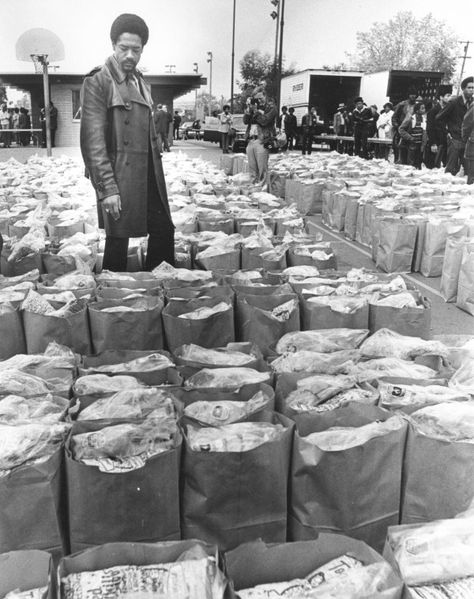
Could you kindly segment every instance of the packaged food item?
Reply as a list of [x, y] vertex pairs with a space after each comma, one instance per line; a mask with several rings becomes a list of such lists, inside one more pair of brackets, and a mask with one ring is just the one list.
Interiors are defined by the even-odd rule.
[[182, 599], [222, 599], [225, 588], [225, 579], [218, 569], [215, 559], [211, 557], [206, 558], [185, 560], [168, 563], [138, 566], [119, 565], [102, 570], [69, 574], [61, 580], [62, 596], [66, 599], [84, 599], [92, 596], [98, 599], [127, 599], [148, 597]]
[[238, 388], [244, 385], [257, 383], [268, 382], [269, 374], [264, 372], [263, 373], [250, 368], [242, 367], [237, 367], [233, 368], [202, 369], [185, 381], [185, 387], [192, 388]]
[[194, 451], [217, 452], [240, 452], [249, 451], [265, 443], [275, 440], [281, 436], [285, 430], [283, 426], [279, 424], [273, 424], [265, 422], [246, 422], [244, 423], [238, 423], [212, 428], [197, 428], [189, 425], [187, 435], [189, 447]]
[[78, 413], [77, 420], [118, 419], [133, 419], [150, 418], [159, 419], [174, 416], [174, 404], [172, 399], [166, 391], [153, 388], [138, 388], [120, 391], [112, 395], [98, 399]]
[[247, 401], [197, 401], [187, 406], [184, 411], [184, 415], [208, 426], [217, 426], [236, 422], [260, 410], [268, 404], [269, 398], [261, 390]]
[[368, 329], [357, 329], [337, 328], [335, 329], [314, 330], [290, 332], [284, 335], [279, 341], [276, 346], [276, 353], [281, 354], [303, 350], [327, 353], [347, 349], [356, 349], [369, 334]]
[[78, 378], [74, 384], [73, 391], [76, 396], [81, 396], [97, 394], [102, 395], [115, 393], [125, 389], [134, 389], [144, 387], [144, 383], [131, 376], [125, 375], [109, 376], [105, 374], [90, 374]]

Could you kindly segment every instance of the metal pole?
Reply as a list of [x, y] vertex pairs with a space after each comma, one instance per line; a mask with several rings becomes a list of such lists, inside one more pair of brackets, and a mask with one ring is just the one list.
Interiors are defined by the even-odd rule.
[[280, 22], [280, 5], [278, 2], [277, 8], [276, 29], [275, 41], [274, 62], [274, 66], [275, 72], [277, 67], [278, 51], [278, 33]]
[[46, 138], [47, 154], [48, 158], [52, 156], [51, 140], [50, 121], [50, 102], [49, 87], [48, 66], [47, 57], [44, 57], [43, 62], [43, 77], [45, 113]]
[[235, 51], [235, 35], [236, 13], [236, 0], [233, 0], [233, 15], [232, 36], [232, 40], [231, 63], [231, 81], [230, 104], [230, 112], [233, 113], [234, 93], [234, 73]]
[[464, 49], [463, 61], [462, 63], [459, 80], [457, 90], [459, 95], [460, 89], [460, 88], [463, 77], [466, 60], [466, 59], [471, 57], [467, 56], [469, 46], [471, 42], [470, 41], [467, 41], [463, 42], [459, 42], [465, 44]]
[[284, 14], [285, 0], [281, 0], [280, 26], [279, 54], [278, 61], [278, 77], [277, 84], [278, 88], [277, 93], [277, 109], [279, 114], [280, 109], [281, 93], [282, 64], [283, 48], [283, 41], [284, 19]]

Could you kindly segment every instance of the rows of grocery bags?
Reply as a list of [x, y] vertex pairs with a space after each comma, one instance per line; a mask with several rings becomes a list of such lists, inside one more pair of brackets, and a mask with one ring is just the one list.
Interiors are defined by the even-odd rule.
[[474, 496], [473, 457], [474, 419], [474, 360], [472, 339], [427, 340], [380, 329], [370, 336], [368, 329], [339, 328], [288, 332], [281, 337], [266, 360], [256, 344], [236, 342], [212, 349], [188, 343], [172, 351], [108, 350], [93, 356], [79, 356], [70, 349], [52, 342], [42, 354], [18, 354], [0, 363], [0, 551], [40, 547], [58, 555], [113, 541], [153, 541], [198, 538], [227, 549], [257, 538], [270, 542], [313, 539], [321, 532], [347, 533], [381, 551], [388, 526], [452, 517], [468, 508]]
[[73, 271], [59, 277], [43, 279], [37, 269], [16, 277], [0, 277], [0, 358], [4, 359], [19, 353], [37, 353], [45, 350], [49, 342], [56, 341], [82, 354], [98, 353], [111, 349], [174, 349], [186, 343], [196, 343], [206, 347], [214, 347], [234, 341], [252, 341], [267, 357], [282, 334], [292, 331], [339, 327], [368, 329], [372, 332], [388, 326], [399, 333], [430, 338], [431, 307], [427, 299], [402, 277], [355, 269], [348, 271], [321, 271], [313, 265], [292, 266], [281, 271], [245, 270], [206, 270], [175, 268], [164, 263], [150, 273], [116, 273], [105, 271], [97, 275]]
[[176, 599], [269, 599], [281, 596], [302, 599], [460, 599], [471, 599], [474, 591], [474, 556], [473, 513], [468, 511], [453, 519], [437, 520], [429, 523], [392, 526], [388, 530], [383, 556], [364, 543], [343, 535], [321, 533], [313, 540], [270, 544], [260, 540], [245, 543], [227, 552], [221, 552], [216, 545], [198, 540], [171, 541], [160, 543], [109, 543], [80, 551], [53, 564], [50, 555], [40, 550], [23, 550], [0, 554], [0, 597], [12, 599], [81, 599], [88, 597], [119, 599], [134, 596], [172, 597]]
[[[324, 268], [334, 268], [335, 256], [317, 239], [304, 239], [304, 234], [311, 226], [311, 216], [321, 213], [324, 224], [348, 238], [370, 247], [376, 266], [387, 272], [419, 271], [425, 276], [441, 276], [441, 293], [446, 301], [456, 301], [458, 306], [470, 313], [474, 312], [472, 297], [474, 274], [472, 270], [474, 203], [471, 189], [461, 178], [448, 175], [437, 169], [426, 172], [380, 160], [367, 161], [335, 153], [302, 156], [282, 154], [271, 157], [269, 176], [269, 193], [250, 183], [243, 155], [224, 156], [221, 167], [177, 153], [165, 157], [164, 164], [171, 210], [176, 228], [177, 266], [212, 269], [263, 268], [267, 270], [279, 270], [296, 265], [310, 264]], [[34, 157], [25, 164], [12, 160], [0, 164], [0, 230], [5, 240], [0, 266], [3, 275], [16, 276], [37, 268], [42, 274], [53, 278], [86, 265], [97, 273], [101, 270], [105, 236], [98, 229], [94, 194], [79, 162], [64, 157], [52, 160]], [[147, 240], [137, 239], [131, 241], [128, 270], [142, 270]]]
[[269, 191], [284, 199], [287, 204], [295, 205], [302, 215], [322, 214], [322, 223], [347, 238], [369, 247], [376, 266], [387, 272], [418, 272], [427, 277], [442, 277], [441, 292], [446, 301], [456, 301], [461, 308], [472, 314], [474, 310], [472, 306], [472, 262], [474, 226], [474, 202], [471, 188], [465, 184], [463, 179], [449, 175], [438, 169], [422, 172], [406, 166], [390, 164], [382, 160], [366, 161], [332, 152], [309, 157], [284, 154], [272, 158], [269, 175]]

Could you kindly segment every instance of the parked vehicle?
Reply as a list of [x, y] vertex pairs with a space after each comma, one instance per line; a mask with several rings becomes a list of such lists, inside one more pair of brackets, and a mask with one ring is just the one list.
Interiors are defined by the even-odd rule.
[[[243, 122], [243, 114], [233, 114], [233, 139], [231, 147], [232, 151], [244, 151], [246, 146], [245, 136], [246, 126]], [[204, 120], [203, 129], [203, 140], [218, 143], [221, 147], [221, 134], [219, 131], [219, 118], [206, 116]]]

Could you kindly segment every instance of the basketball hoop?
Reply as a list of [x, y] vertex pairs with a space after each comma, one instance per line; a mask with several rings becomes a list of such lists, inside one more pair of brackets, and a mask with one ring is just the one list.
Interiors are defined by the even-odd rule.
[[15, 47], [17, 60], [24, 61], [33, 61], [36, 74], [42, 74], [43, 78], [44, 108], [44, 114], [46, 138], [47, 155], [52, 156], [51, 147], [50, 112], [49, 110], [50, 102], [49, 91], [48, 58], [54, 62], [60, 61], [64, 60], [64, 45], [60, 38], [54, 33], [48, 30], [41, 28], [35, 28], [24, 32], [18, 39]]
[[31, 59], [33, 62], [36, 74], [43, 74], [44, 70], [44, 64], [48, 65], [47, 59], [47, 55], [46, 54], [42, 55], [38, 54], [31, 54]]

